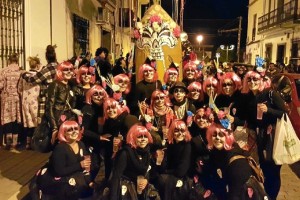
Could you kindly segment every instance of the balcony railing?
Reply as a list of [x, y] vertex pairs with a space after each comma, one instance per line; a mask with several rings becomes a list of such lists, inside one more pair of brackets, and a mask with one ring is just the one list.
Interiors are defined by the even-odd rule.
[[299, 23], [300, 17], [300, 6], [298, 0], [291, 0], [291, 1], [276, 9], [262, 16], [258, 19], [258, 32], [261, 32], [270, 28], [275, 27], [280, 24], [290, 21], [292, 21], [295, 23]]

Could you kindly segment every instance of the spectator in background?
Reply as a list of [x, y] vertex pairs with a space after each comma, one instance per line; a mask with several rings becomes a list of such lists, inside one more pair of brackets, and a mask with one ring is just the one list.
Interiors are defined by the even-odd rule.
[[278, 69], [278, 66], [273, 63], [270, 63], [266, 72], [266, 74], [271, 80], [277, 73], [278, 75], [281, 71], [279, 67]]
[[111, 69], [112, 71], [111, 65], [108, 59], [109, 50], [108, 49], [104, 47], [101, 47], [97, 49], [95, 55], [96, 56], [95, 59], [96, 63], [97, 63], [95, 67], [96, 67], [96, 82], [101, 83], [102, 83], [103, 79], [102, 81], [101, 76], [103, 76], [105, 78], [109, 77], [109, 74], [111, 74]]
[[121, 58], [117, 59], [116, 64], [113, 68], [112, 71], [113, 76], [115, 76], [119, 74], [125, 74], [127, 73], [126, 66], [126, 62], [124, 57], [119, 57]]
[[26, 73], [22, 74], [22, 78], [29, 83], [39, 84], [40, 86], [40, 92], [38, 100], [39, 104], [38, 113], [38, 123], [40, 123], [43, 116], [44, 116], [45, 112], [45, 104], [47, 97], [47, 89], [49, 85], [53, 82], [56, 74], [56, 69], [57, 63], [56, 54], [55, 50], [56, 46], [48, 45], [46, 49], [46, 54], [45, 54], [47, 62], [47, 65], [44, 67], [38, 72], [33, 76], [26, 76], [30, 74]]
[[1, 71], [0, 78], [1, 105], [1, 125], [3, 125], [3, 131], [4, 137], [6, 141], [6, 149], [15, 151], [18, 143], [18, 135], [21, 131], [21, 110], [20, 99], [17, 86], [21, 73], [20, 68], [18, 64], [19, 62], [19, 58], [17, 54], [13, 54], [9, 56], [8, 61], [9, 65]]
[[[37, 127], [38, 123], [38, 99], [40, 91], [40, 87], [39, 85], [35, 85], [32, 83], [28, 83], [23, 79], [21, 79], [18, 85], [18, 89], [22, 99], [21, 105], [22, 107], [23, 125], [25, 129], [26, 135], [26, 149], [30, 149], [31, 141], [35, 127]], [[29, 57], [28, 60], [30, 68], [29, 72], [33, 77], [37, 73], [41, 66], [40, 59], [37, 57]]]

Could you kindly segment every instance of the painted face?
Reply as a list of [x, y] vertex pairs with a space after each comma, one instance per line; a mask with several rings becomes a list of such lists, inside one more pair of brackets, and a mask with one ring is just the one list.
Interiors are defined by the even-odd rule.
[[165, 96], [160, 94], [158, 95], [154, 98], [155, 104], [155, 106], [160, 107], [164, 106], [165, 102]]
[[70, 80], [73, 76], [74, 72], [74, 68], [64, 68], [62, 71], [63, 75], [63, 79], [66, 80]]
[[195, 74], [195, 70], [194, 70], [190, 68], [188, 69], [187, 69], [185, 73], [186, 73], [187, 80], [188, 79], [193, 79]]
[[145, 148], [148, 144], [148, 139], [146, 135], [141, 135], [137, 137], [136, 143], [137, 147], [141, 148]]
[[167, 75], [169, 75], [169, 82], [172, 83], [177, 81], [178, 75], [177, 73], [171, 72]]
[[194, 89], [190, 92], [191, 94], [191, 98], [194, 100], [198, 100], [200, 96], [200, 91], [196, 89]]
[[204, 110], [199, 110], [201, 111], [198, 111], [197, 115], [196, 124], [197, 124], [199, 128], [204, 128], [208, 127], [209, 124], [208, 121], [207, 117], [205, 115]]
[[184, 128], [175, 128], [174, 131], [174, 138], [177, 143], [183, 141], [185, 138], [186, 133], [186, 129]]
[[81, 79], [82, 77], [83, 84], [88, 84], [91, 80], [92, 74], [88, 72], [87, 73], [81, 74]]
[[182, 88], [175, 88], [174, 91], [174, 97], [177, 102], [181, 102], [185, 99], [186, 93], [184, 89]]
[[216, 91], [216, 89], [214, 85], [212, 84], [208, 84], [206, 87], [207, 94], [210, 96], [214, 96], [214, 95]]
[[107, 107], [107, 113], [108, 117], [113, 119], [117, 117], [118, 115], [117, 110], [117, 106], [115, 105], [111, 105]]
[[72, 142], [77, 140], [79, 133], [79, 127], [72, 127], [68, 129], [65, 131], [65, 137], [67, 141]]
[[122, 92], [126, 91], [126, 90], [128, 87], [129, 82], [130, 81], [126, 80], [119, 79], [117, 84], [118, 84], [120, 88], [119, 91]]
[[259, 85], [260, 79], [255, 77], [248, 77], [247, 82], [248, 82], [248, 86], [251, 91], [255, 91], [259, 90]]
[[234, 90], [234, 84], [232, 80], [230, 79], [225, 79], [222, 85], [222, 88], [225, 94], [226, 95], [231, 96], [233, 94]]
[[102, 92], [95, 92], [92, 96], [92, 100], [95, 104], [100, 105], [103, 103], [104, 95]]
[[143, 75], [144, 73], [144, 80], [147, 82], [152, 82], [154, 77], [154, 70], [144, 70]]
[[214, 147], [219, 150], [223, 149], [224, 148], [225, 140], [225, 135], [223, 131], [222, 133], [222, 130], [218, 128], [217, 128], [213, 135], [212, 134], [212, 139]]

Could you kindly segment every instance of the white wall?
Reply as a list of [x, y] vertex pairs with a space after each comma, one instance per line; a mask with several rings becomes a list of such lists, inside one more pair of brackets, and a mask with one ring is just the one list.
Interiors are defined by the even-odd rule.
[[[45, 54], [46, 46], [50, 44], [50, 5], [49, 0], [32, 0], [28, 1], [25, 1], [25, 7], [24, 11], [25, 15], [25, 57], [34, 56], [38, 55], [43, 65], [47, 63], [45, 58]], [[26, 61], [26, 67], [28, 70], [28, 64]]]

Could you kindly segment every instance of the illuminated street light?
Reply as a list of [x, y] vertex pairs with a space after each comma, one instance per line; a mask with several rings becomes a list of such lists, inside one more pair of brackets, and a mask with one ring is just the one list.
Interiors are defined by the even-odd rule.
[[235, 46], [233, 45], [227, 46], [229, 45], [220, 45], [221, 50], [226, 50], [226, 61], [228, 61], [228, 51], [233, 50]]
[[[202, 35], [198, 35], [197, 38], [196, 38], [199, 44], [199, 52], [201, 52], [201, 43], [203, 40], [204, 39]], [[204, 48], [203, 51], [202, 59], [204, 59]]]

